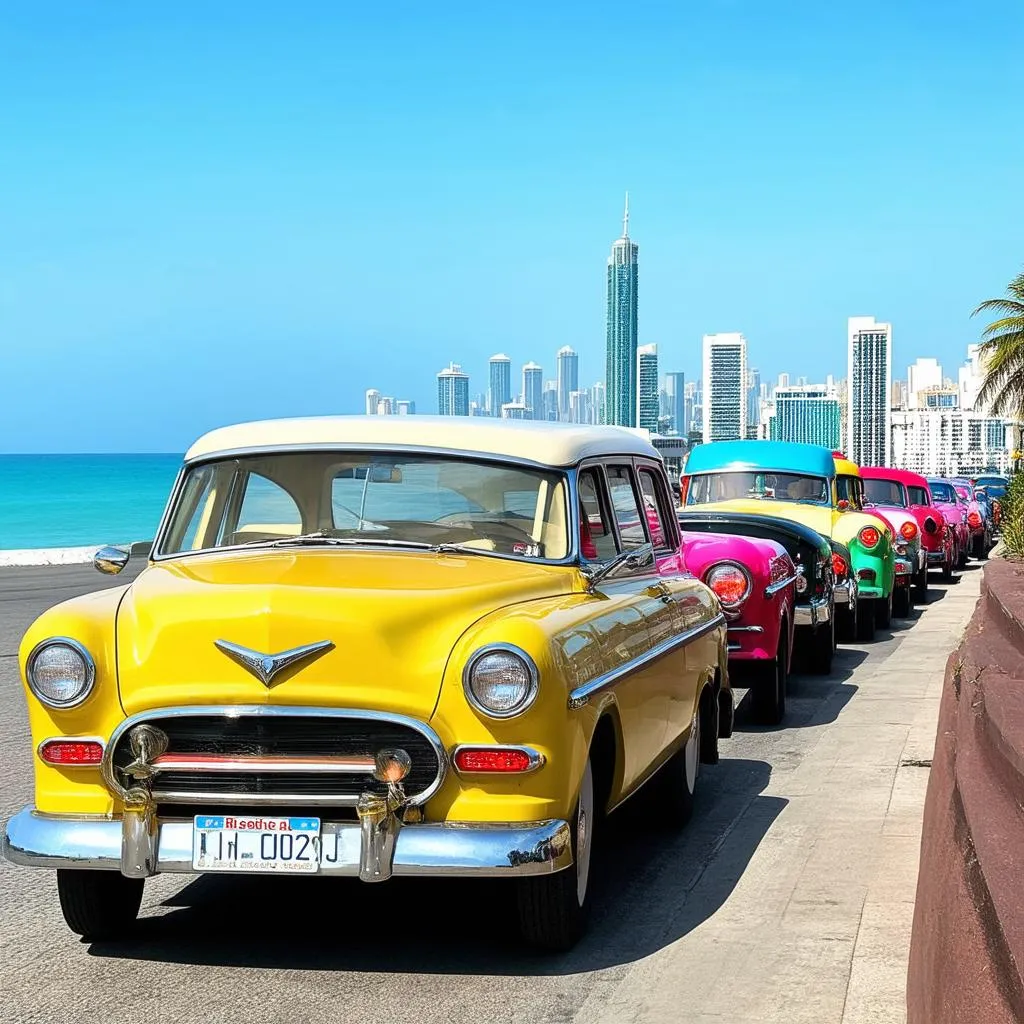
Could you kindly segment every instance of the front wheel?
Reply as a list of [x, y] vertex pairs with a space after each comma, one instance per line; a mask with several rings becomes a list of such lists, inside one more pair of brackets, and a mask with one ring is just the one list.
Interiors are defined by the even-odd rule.
[[872, 606], [872, 599], [863, 599], [858, 601], [857, 618], [857, 638], [860, 643], [872, 642], [875, 638], [876, 620], [875, 610]]
[[884, 629], [890, 628], [893, 611], [893, 591], [890, 591], [889, 595], [882, 599], [875, 599], [874, 604], [876, 627]]
[[894, 615], [898, 618], [909, 618], [912, 608], [912, 590], [909, 579], [907, 585], [893, 589], [892, 610]]
[[125, 936], [135, 924], [142, 899], [144, 879], [126, 878], [118, 872], [101, 870], [57, 869], [58, 895], [63, 916], [70, 930], [88, 941], [114, 940]]
[[848, 602], [847, 604], [836, 606], [836, 628], [839, 642], [847, 643], [856, 642], [859, 636], [859, 625], [856, 602]]
[[929, 603], [928, 580], [928, 569], [927, 562], [924, 568], [920, 569], [914, 580], [914, 598], [918, 604], [925, 605]]
[[833, 614], [827, 624], [819, 624], [810, 638], [807, 666], [811, 673], [817, 675], [827, 675], [831, 673], [834, 652], [836, 648], [836, 627], [834, 609]]
[[947, 583], [951, 583], [954, 578], [954, 571], [955, 565], [958, 560], [958, 554], [955, 547], [952, 548], [948, 559], [943, 563], [942, 570], [942, 580]]
[[589, 913], [589, 880], [595, 812], [592, 764], [588, 757], [581, 783], [579, 795], [571, 821], [573, 865], [554, 874], [520, 879], [518, 883], [518, 911], [521, 935], [528, 941], [543, 948], [554, 950], [567, 950], [575, 944], [583, 933]]
[[973, 546], [973, 550], [972, 554], [975, 559], [980, 561], [987, 558], [988, 550], [987, 537], [983, 534], [975, 538]]

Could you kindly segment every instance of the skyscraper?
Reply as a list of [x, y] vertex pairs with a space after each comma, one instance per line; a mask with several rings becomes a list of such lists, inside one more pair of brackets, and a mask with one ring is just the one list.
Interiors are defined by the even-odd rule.
[[558, 381], [545, 381], [542, 397], [542, 413], [540, 417], [534, 417], [548, 421], [552, 421], [556, 422], [560, 420], [558, 393]]
[[595, 425], [604, 424], [607, 411], [606, 394], [606, 385], [599, 381], [594, 384], [591, 389], [591, 423]]
[[470, 412], [469, 387], [469, 375], [463, 372], [460, 365], [451, 363], [448, 367], [437, 374], [438, 400], [438, 413], [442, 415], [469, 416]]
[[380, 391], [376, 389], [367, 389], [365, 393], [365, 411], [366, 415], [376, 415], [378, 411], [378, 404], [382, 396]]
[[747, 427], [758, 423], [760, 408], [760, 387], [761, 383], [760, 372], [757, 368], [750, 368], [747, 373]]
[[698, 384], [695, 380], [685, 383], [684, 391], [685, 397], [684, 427], [678, 430], [680, 436], [687, 437], [693, 426], [695, 414], [695, 408], [699, 405], [698, 392]]
[[798, 385], [784, 388], [776, 388], [774, 394], [774, 414], [769, 421], [768, 437], [773, 440], [821, 445], [835, 451], [841, 444], [841, 410], [837, 392], [822, 385]]
[[686, 389], [684, 372], [678, 371], [671, 371], [665, 374], [665, 390], [667, 397], [667, 413], [672, 422], [672, 430], [680, 436], [685, 436], [688, 427], [686, 421]]
[[543, 370], [541, 366], [533, 362], [529, 362], [522, 367], [522, 403], [527, 407], [527, 418], [536, 419], [543, 419]]
[[376, 412], [379, 415], [390, 415], [394, 414], [396, 410], [395, 405], [395, 398], [388, 396], [383, 396], [378, 400]]
[[415, 415], [415, 402], [411, 400], [397, 400], [397, 415]]
[[942, 367], [935, 358], [919, 358], [908, 368], [907, 385], [907, 409], [923, 408], [926, 404], [922, 393], [931, 390], [941, 388], [943, 383]]
[[578, 355], [571, 347], [565, 346], [557, 352], [557, 390], [559, 418], [563, 420], [569, 419], [571, 393], [578, 390]]
[[746, 340], [741, 333], [722, 333], [703, 336], [703, 442], [721, 441], [746, 438], [747, 418], [747, 391]]
[[590, 392], [583, 390], [577, 390], [570, 393], [570, 400], [569, 421], [574, 423], [587, 424], [593, 423]]
[[848, 355], [849, 411], [847, 419], [847, 457], [860, 466], [885, 467], [890, 465], [892, 422], [890, 404], [891, 380], [892, 328], [890, 324], [876, 322], [873, 317], [850, 317], [848, 321]]
[[512, 401], [511, 380], [511, 360], [507, 355], [499, 353], [491, 357], [489, 363], [489, 388], [488, 409], [491, 416], [498, 417], [502, 416], [502, 406]]
[[637, 365], [638, 331], [637, 308], [638, 273], [638, 246], [628, 236], [629, 209], [627, 192], [622, 237], [614, 242], [607, 263], [606, 388], [604, 422], [614, 425], [637, 426]]
[[658, 367], [657, 344], [652, 344], [638, 348], [637, 361], [638, 396], [637, 400], [638, 414], [638, 426], [657, 433], [660, 410], [658, 383]]

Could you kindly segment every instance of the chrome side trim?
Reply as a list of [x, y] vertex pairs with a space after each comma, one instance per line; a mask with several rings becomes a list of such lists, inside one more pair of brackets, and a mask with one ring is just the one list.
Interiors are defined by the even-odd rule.
[[46, 743], [57, 742], [81, 743], [92, 742], [97, 743], [105, 750], [106, 742], [101, 736], [84, 736], [62, 735], [46, 737], [36, 746], [36, 756], [49, 767], [78, 769], [93, 768], [100, 768], [100, 763], [84, 764], [66, 764], [47, 761], [41, 752]]
[[[549, 874], [568, 868], [573, 862], [570, 825], [562, 819], [529, 822], [492, 823], [460, 822], [403, 824], [396, 837], [392, 873], [397, 876], [524, 876]], [[9, 820], [3, 836], [2, 857], [11, 863], [30, 867], [120, 870], [122, 822], [104, 817], [85, 818], [44, 816], [27, 807]], [[192, 861], [193, 827], [192, 819], [161, 819], [158, 823], [155, 872], [193, 874]], [[321, 835], [336, 835], [337, 849], [335, 860], [322, 863], [318, 875], [360, 877], [361, 832], [359, 823], [324, 821]]]
[[767, 599], [791, 584], [796, 582], [801, 573], [798, 573], [770, 585], [765, 588], [764, 595]]
[[726, 622], [725, 615], [720, 612], [711, 619], [657, 645], [647, 652], [612, 670], [597, 677], [571, 691], [568, 700], [569, 709], [578, 708], [586, 704], [590, 697], [613, 685], [626, 676], [659, 658], [702, 637]]
[[[226, 718], [259, 717], [309, 717], [335, 719], [356, 719], [366, 721], [383, 721], [408, 727], [420, 733], [432, 746], [437, 756], [439, 765], [437, 777], [423, 792], [409, 799], [409, 804], [415, 806], [425, 803], [436, 793], [443, 783], [448, 767], [446, 750], [440, 739], [430, 726], [421, 721], [401, 714], [359, 709], [265, 705], [191, 705], [154, 709], [139, 713], [126, 719], [113, 731], [105, 751], [101, 769], [104, 781], [109, 790], [124, 802], [128, 794], [116, 778], [112, 763], [113, 752], [123, 734], [138, 724], [164, 718], [219, 716]], [[303, 794], [279, 795], [275, 798], [277, 803], [315, 804], [315, 799]], [[230, 799], [240, 804], [245, 802], [238, 794], [222, 795], [216, 799]], [[173, 796], [154, 791], [154, 799], [171, 800]], [[262, 803], [273, 803], [266, 794], [251, 794], [264, 797]], [[334, 797], [328, 799], [336, 805], [343, 802]], [[200, 802], [193, 793], [189, 802]]]
[[[464, 667], [462, 675], [463, 690], [468, 703], [481, 714], [492, 719], [508, 719], [524, 713], [535, 701], [539, 691], [539, 671], [531, 656], [523, 649], [515, 645], [504, 643], [492, 643], [479, 648], [472, 654]], [[498, 712], [490, 709], [481, 703], [473, 692], [470, 684], [473, 670], [478, 662], [484, 657], [495, 652], [512, 654], [520, 658], [526, 666], [529, 679], [529, 689], [522, 702], [510, 710]]]
[[[543, 754], [531, 747], [519, 745], [487, 744], [472, 744], [460, 744], [454, 747], [451, 752], [451, 762], [455, 772], [460, 776], [499, 777], [521, 776], [532, 772], [543, 766], [547, 760]], [[466, 771], [459, 768], [457, 762], [457, 756], [461, 750], [501, 751], [515, 751], [525, 753], [530, 761], [528, 768], [520, 772], [482, 772]]]
[[[96, 664], [91, 654], [78, 640], [65, 636], [51, 636], [37, 643], [26, 659], [25, 676], [29, 687], [34, 697], [47, 707], [56, 710], [76, 708], [87, 700], [95, 687], [96, 677]], [[86, 668], [86, 680], [82, 691], [72, 700], [60, 702], [54, 701], [40, 693], [33, 680], [33, 671], [35, 660], [44, 649], [56, 645], [63, 645], [69, 647], [82, 657]]]
[[742, 626], [733, 626], [731, 625], [727, 627], [729, 633], [764, 633], [764, 628], [758, 625]]

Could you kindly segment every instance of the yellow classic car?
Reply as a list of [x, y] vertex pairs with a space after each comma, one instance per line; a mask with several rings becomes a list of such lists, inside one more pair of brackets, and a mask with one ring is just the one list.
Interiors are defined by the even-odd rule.
[[[691, 813], [700, 762], [714, 763], [733, 722], [725, 621], [715, 594], [684, 571], [669, 482], [657, 451], [638, 434], [621, 428], [419, 417], [302, 418], [229, 426], [206, 434], [188, 450], [142, 572], [129, 584], [60, 603], [39, 617], [25, 635], [19, 654], [34, 747], [35, 803], [9, 820], [3, 854], [14, 863], [56, 869], [60, 904], [70, 929], [92, 940], [123, 935], [136, 921], [145, 879], [160, 872], [342, 875], [377, 883], [395, 875], [500, 876], [515, 880], [521, 933], [539, 946], [566, 948], [581, 935], [588, 910], [590, 856], [603, 817], [644, 786], [659, 819], [682, 824]], [[97, 553], [96, 568], [116, 574], [129, 553], [108, 547]]]

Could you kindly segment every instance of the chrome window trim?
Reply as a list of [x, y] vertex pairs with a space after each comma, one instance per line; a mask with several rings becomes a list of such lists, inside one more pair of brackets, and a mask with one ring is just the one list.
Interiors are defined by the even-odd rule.
[[[223, 545], [164, 554], [162, 548], [170, 524], [171, 512], [176, 506], [188, 472], [202, 465], [248, 456], [284, 454], [364, 451], [458, 458], [483, 461], [547, 472], [565, 481], [570, 508], [566, 509], [566, 522], [570, 532], [566, 556], [560, 559], [532, 558], [497, 552], [477, 551], [482, 555], [523, 564], [574, 565], [579, 561], [579, 531], [572, 528], [575, 521], [574, 502], [577, 498], [575, 486], [575, 466], [557, 466], [531, 460], [478, 451], [422, 447], [411, 445], [362, 443], [358, 444], [325, 443], [320, 445], [276, 445], [237, 449], [203, 455], [186, 462], [180, 468], [155, 536], [149, 557], [153, 563], [206, 554], [245, 551], [262, 552], [268, 548], [251, 545]], [[425, 554], [423, 549], [387, 548], [386, 550]], [[367, 544], [367, 549], [381, 551], [379, 547]], [[358, 546], [352, 544], [348, 549], [359, 550]]]
[[37, 744], [35, 752], [40, 761], [49, 767], [57, 768], [84, 769], [95, 769], [101, 767], [102, 757], [100, 763], [68, 764], [49, 762], [42, 754], [42, 749], [46, 744], [54, 742], [84, 743], [89, 742], [98, 743], [102, 749], [104, 758], [106, 751], [106, 742], [102, 737], [93, 735], [83, 736], [60, 735], [58, 736], [50, 736], [42, 740]]
[[[515, 645], [501, 642], [486, 645], [475, 650], [464, 666], [462, 674], [463, 691], [469, 704], [479, 713], [490, 719], [508, 719], [516, 717], [528, 710], [535, 701], [539, 692], [539, 671], [532, 657], [523, 649]], [[471, 673], [476, 664], [485, 656], [497, 652], [503, 652], [515, 655], [525, 662], [530, 682], [527, 694], [522, 703], [507, 711], [496, 712], [488, 708], [480, 702], [472, 691], [470, 684]]]
[[[387, 722], [411, 728], [418, 732], [431, 744], [438, 758], [438, 771], [435, 780], [421, 793], [409, 799], [408, 804], [415, 806], [424, 804], [439, 790], [447, 774], [447, 753], [439, 737], [429, 725], [417, 719], [396, 713], [372, 711], [364, 709], [265, 705], [188, 705], [147, 710], [126, 718], [113, 731], [106, 747], [101, 767], [102, 776], [108, 789], [123, 801], [127, 794], [115, 777], [112, 762], [113, 752], [124, 733], [136, 725], [158, 719], [209, 716], [221, 716], [225, 718], [260, 717], [303, 717], [349, 719]], [[262, 803], [306, 803], [312, 805], [345, 805], [346, 797], [317, 798], [304, 794], [219, 794], [205, 794], [209, 800], [231, 800], [246, 804], [245, 796], [263, 797]], [[172, 801], [176, 795], [154, 791], [154, 798]], [[189, 794], [187, 802], [204, 803], [203, 795]], [[353, 805], [358, 797], [352, 797]]]
[[641, 655], [608, 672], [602, 674], [571, 691], [568, 700], [569, 709], [576, 709], [586, 704], [590, 697], [610, 687], [626, 676], [665, 655], [702, 637], [726, 622], [724, 614], [719, 612], [712, 618], [677, 635], [657, 645]]
[[765, 597], [770, 597], [783, 589], [792, 583], [796, 583], [797, 577], [804, 574], [796, 573], [795, 574], [766, 587], [764, 593]]
[[[534, 748], [522, 745], [475, 743], [457, 744], [451, 751], [450, 758], [455, 773], [460, 776], [486, 777], [514, 777], [531, 773], [543, 766], [546, 762], [545, 756]], [[461, 750], [502, 751], [512, 751], [525, 753], [528, 757], [530, 762], [528, 767], [520, 772], [485, 772], [460, 769], [457, 764], [457, 756]]]
[[[65, 710], [79, 707], [87, 701], [95, 688], [96, 676], [96, 665], [92, 656], [82, 643], [72, 638], [60, 635], [46, 638], [35, 645], [26, 659], [25, 672], [26, 681], [34, 697], [43, 705], [54, 710]], [[86, 682], [82, 692], [72, 700], [59, 702], [44, 696], [39, 692], [33, 679], [33, 670], [35, 661], [40, 653], [48, 646], [63, 645], [71, 648], [82, 657], [86, 667]]]

